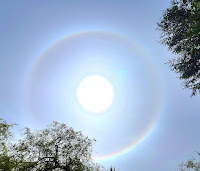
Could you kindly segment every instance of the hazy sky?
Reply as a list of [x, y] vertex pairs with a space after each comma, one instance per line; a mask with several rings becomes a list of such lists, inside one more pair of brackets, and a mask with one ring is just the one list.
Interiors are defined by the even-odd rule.
[[[98, 140], [93, 150], [104, 159], [96, 160], [108, 168], [111, 164], [121, 171], [164, 171], [175, 170], [179, 163], [192, 157], [200, 148], [200, 135], [198, 131], [200, 127], [200, 114], [199, 95], [191, 98], [191, 90], [182, 90], [181, 82], [165, 63], [174, 56], [167, 49], [158, 43], [159, 33], [156, 29], [156, 24], [164, 11], [169, 5], [169, 0], [142, 0], [138, 1], [102, 0], [70, 1], [66, 0], [48, 1], [13, 1], [1, 1], [0, 10], [0, 110], [0, 116], [10, 122], [16, 122], [22, 127], [26, 126], [32, 128], [43, 128], [53, 120], [63, 122], [88, 136]], [[81, 79], [88, 75], [95, 74], [105, 76], [114, 87], [114, 101], [112, 106], [102, 114], [94, 114], [86, 111], [77, 103], [76, 94], [76, 88]]]

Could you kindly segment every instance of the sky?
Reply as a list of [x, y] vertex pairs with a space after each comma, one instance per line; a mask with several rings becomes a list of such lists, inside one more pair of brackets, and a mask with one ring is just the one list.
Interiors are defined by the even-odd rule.
[[[171, 71], [166, 63], [173, 55], [167, 48], [159, 44], [160, 33], [156, 29], [156, 24], [164, 11], [170, 4], [169, 0], [145, 0], [135, 1], [121, 0], [112, 1], [100, 0], [70, 1], [66, 0], [50, 1], [1, 1], [0, 14], [0, 117], [5, 119], [10, 123], [16, 122], [22, 127], [29, 127], [33, 129], [43, 128], [54, 120], [64, 123], [78, 131], [82, 131], [84, 135], [98, 140], [94, 146], [94, 156], [97, 162], [107, 167], [112, 165], [121, 171], [149, 171], [154, 170], [163, 171], [176, 170], [181, 162], [192, 158], [200, 148], [200, 136], [198, 132], [199, 128], [200, 114], [199, 95], [191, 98], [191, 91], [183, 88], [177, 75]], [[76, 90], [81, 80], [89, 75], [99, 75], [105, 77], [114, 88], [114, 100], [109, 109], [101, 113], [95, 114], [84, 109], [78, 102], [76, 96]]]

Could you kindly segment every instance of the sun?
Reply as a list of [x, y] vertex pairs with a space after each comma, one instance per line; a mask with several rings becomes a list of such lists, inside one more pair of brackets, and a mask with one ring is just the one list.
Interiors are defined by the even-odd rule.
[[106, 110], [111, 106], [113, 102], [113, 98], [114, 94], [113, 88], [111, 84], [105, 77], [98, 75], [91, 75], [86, 77], [79, 83], [77, 90], [77, 97], [78, 101], [82, 107], [88, 111], [96, 113], [104, 112]]

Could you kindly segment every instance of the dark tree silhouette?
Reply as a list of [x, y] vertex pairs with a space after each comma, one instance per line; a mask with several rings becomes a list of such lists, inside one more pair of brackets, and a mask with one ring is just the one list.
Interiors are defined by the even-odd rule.
[[169, 50], [173, 52], [176, 55], [175, 58], [169, 61], [169, 64], [172, 70], [179, 74], [179, 78], [183, 80], [184, 88], [192, 89], [192, 95], [196, 95], [196, 94], [200, 89], [200, 0], [171, 0], [171, 6], [165, 10], [162, 17], [160, 22], [158, 24], [158, 28], [161, 32], [161, 44], [168, 46]]
[[[199, 171], [200, 169], [200, 161], [199, 161], [195, 158], [193, 156], [193, 158], [186, 161], [187, 162], [182, 162], [179, 166], [177, 170], [178, 171], [191, 171], [191, 170], [195, 171]], [[196, 152], [199, 156], [200, 154], [199, 152]]]

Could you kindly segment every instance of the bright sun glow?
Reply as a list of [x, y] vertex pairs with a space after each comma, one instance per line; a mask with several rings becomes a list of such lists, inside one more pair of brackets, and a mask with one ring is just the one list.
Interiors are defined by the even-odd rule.
[[82, 107], [91, 112], [99, 113], [104, 111], [112, 104], [113, 100], [113, 96], [114, 94], [112, 86], [108, 80], [101, 76], [96, 75], [92, 75], [83, 79], [79, 85], [77, 91], [77, 96], [78, 100]]

